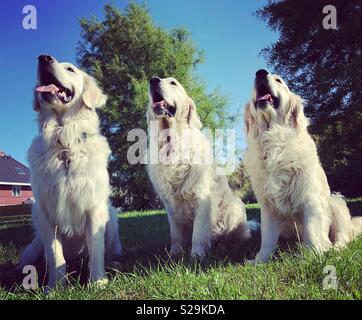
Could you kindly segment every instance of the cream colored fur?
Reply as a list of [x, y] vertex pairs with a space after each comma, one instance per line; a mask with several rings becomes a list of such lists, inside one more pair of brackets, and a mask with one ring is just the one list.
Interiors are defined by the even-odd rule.
[[270, 258], [276, 246], [278, 239], [281, 234], [289, 235], [291, 230], [298, 231], [298, 236], [308, 245], [320, 252], [324, 252], [333, 246], [342, 247], [362, 232], [362, 218], [351, 218], [349, 211], [343, 198], [338, 194], [331, 194], [325, 173], [320, 163], [315, 143], [307, 131], [308, 121], [304, 115], [302, 99], [290, 91], [282, 79], [276, 75], [268, 74], [267, 78], [272, 94], [280, 100], [279, 106], [275, 108], [269, 103], [264, 109], [256, 106], [256, 90], [254, 90], [252, 98], [245, 110], [245, 123], [247, 134], [247, 149], [244, 156], [244, 163], [251, 180], [252, 186], [261, 208], [261, 221], [262, 241], [261, 248], [254, 262], [264, 262]]
[[[159, 91], [165, 101], [176, 108], [176, 113], [174, 117], [159, 117], [154, 114], [152, 95], [150, 95], [150, 102], [147, 114], [147, 119], [149, 127], [150, 144], [156, 147], [165, 162], [158, 164], [149, 164], [148, 169], [149, 176], [167, 211], [171, 234], [171, 254], [175, 255], [181, 252], [184, 244], [189, 241], [188, 235], [192, 233], [191, 239], [192, 245], [191, 255], [202, 257], [206, 255], [211, 246], [212, 240], [234, 234], [239, 241], [249, 239], [250, 233], [247, 221], [245, 208], [241, 200], [234, 196], [228, 184], [226, 177], [216, 175], [214, 163], [205, 164], [212, 151], [209, 141], [201, 130], [202, 125], [197, 114], [195, 104], [178, 81], [173, 78], [165, 78], [160, 81]], [[165, 135], [159, 139], [159, 135], [152, 136], [150, 132], [151, 122], [155, 123], [160, 133], [164, 129], [174, 132], [169, 141]], [[178, 158], [178, 162], [172, 164], [172, 159]], [[186, 152], [179, 151], [189, 145]]]
[[88, 253], [90, 280], [103, 284], [106, 280], [104, 258], [122, 254], [118, 233], [117, 212], [109, 207], [110, 188], [107, 167], [110, 151], [107, 141], [99, 132], [99, 120], [95, 109], [105, 104], [107, 98], [98, 87], [94, 79], [69, 63], [60, 63], [55, 60], [48, 68], [61, 85], [74, 90], [73, 100], [65, 104], [56, 99], [50, 102], [43, 98], [42, 93], [35, 92], [35, 109], [38, 113], [39, 133], [34, 139], [28, 152], [28, 159], [31, 171], [31, 182], [35, 200], [33, 207], [32, 217], [36, 233], [34, 240], [23, 253], [20, 259], [19, 267], [33, 263], [44, 248], [49, 272], [48, 288], [54, 287], [56, 282], [65, 283], [66, 277], [66, 259], [73, 257], [86, 247]]

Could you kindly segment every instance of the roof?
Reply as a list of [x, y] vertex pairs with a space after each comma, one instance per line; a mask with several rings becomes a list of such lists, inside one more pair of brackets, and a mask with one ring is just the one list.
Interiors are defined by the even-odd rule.
[[0, 155], [0, 184], [4, 185], [5, 184], [9, 184], [30, 185], [30, 172], [29, 168], [24, 165], [11, 157], [1, 152]]

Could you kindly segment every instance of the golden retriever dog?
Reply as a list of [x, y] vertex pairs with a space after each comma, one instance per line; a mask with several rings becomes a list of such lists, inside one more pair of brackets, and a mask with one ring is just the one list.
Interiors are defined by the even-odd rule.
[[31, 183], [35, 199], [32, 212], [32, 217], [36, 233], [35, 238], [21, 256], [19, 266], [33, 263], [43, 248], [46, 256], [49, 273], [48, 288], [53, 288], [58, 282], [64, 284], [66, 280], [66, 257], [74, 255], [86, 247], [89, 258], [89, 279], [102, 285], [107, 282], [105, 271], [105, 256], [110, 257], [121, 255], [121, 245], [119, 239], [116, 212], [109, 208], [110, 187], [107, 167], [110, 149], [106, 140], [99, 132], [99, 121], [96, 108], [105, 105], [106, 97], [97, 85], [94, 79], [70, 63], [59, 63], [53, 56], [41, 55], [38, 59], [38, 83], [35, 90], [34, 108], [38, 113], [39, 134], [35, 137], [28, 152], [28, 159], [31, 171]]
[[[201, 130], [202, 125], [198, 116], [195, 105], [182, 86], [175, 78], [162, 78], [155, 77], [150, 80], [149, 89], [150, 102], [147, 113], [148, 130], [150, 149], [155, 148], [162, 161], [148, 164], [148, 173], [154, 187], [161, 199], [167, 212], [170, 226], [171, 238], [171, 245], [170, 254], [176, 255], [182, 252], [184, 244], [192, 242], [191, 256], [202, 258], [207, 254], [214, 240], [233, 235], [232, 239], [245, 240], [250, 237], [250, 230], [247, 221], [245, 208], [240, 199], [234, 196], [229, 186], [225, 175], [218, 175], [215, 169], [215, 164], [210, 160], [212, 156], [212, 148], [208, 139]], [[152, 131], [156, 131], [155, 135]]]
[[255, 84], [251, 100], [245, 109], [245, 122], [247, 134], [247, 148], [244, 158], [245, 167], [251, 179], [252, 186], [261, 208], [261, 229], [262, 241], [260, 250], [255, 259], [255, 263], [267, 261], [273, 253], [280, 235], [288, 235], [291, 230], [295, 230], [306, 245], [313, 247], [318, 252], [325, 252], [333, 246], [342, 247], [362, 231], [362, 218], [351, 218], [348, 208], [341, 195], [331, 193], [325, 173], [320, 163], [315, 143], [307, 131], [308, 121], [304, 114], [303, 107], [303, 99], [291, 92], [280, 76], [269, 73], [262, 69], [256, 72]]

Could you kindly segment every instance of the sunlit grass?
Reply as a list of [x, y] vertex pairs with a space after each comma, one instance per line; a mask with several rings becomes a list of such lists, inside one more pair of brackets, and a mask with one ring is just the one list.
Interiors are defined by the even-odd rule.
[[[256, 266], [246, 264], [240, 253], [224, 248], [222, 254], [214, 253], [201, 264], [191, 261], [187, 252], [177, 260], [171, 259], [166, 251], [169, 246], [169, 231], [167, 217], [164, 211], [145, 211], [143, 212], [131, 212], [120, 214], [120, 223], [121, 237], [124, 248], [124, 258], [121, 263], [121, 271], [113, 272], [108, 286], [104, 289], [75, 282], [64, 288], [58, 288], [49, 296], [44, 295], [41, 289], [33, 291], [25, 291], [19, 287], [12, 291], [0, 289], [0, 299], [215, 299], [219, 300], [226, 299], [362, 299], [362, 238], [355, 240], [344, 249], [339, 251], [332, 250], [321, 256], [298, 244], [291, 250], [285, 250], [278, 253], [272, 262]], [[5, 263], [11, 260], [15, 263], [21, 249], [30, 241], [32, 234], [31, 227], [12, 228], [0, 231], [0, 263]], [[323, 279], [328, 275], [324, 272], [327, 265], [335, 268], [339, 285], [334, 289], [323, 289]], [[362, 201], [352, 201], [351, 210], [355, 213], [361, 213]], [[247, 205], [248, 216], [254, 216], [259, 213], [258, 205]], [[249, 254], [257, 250], [256, 246]]]

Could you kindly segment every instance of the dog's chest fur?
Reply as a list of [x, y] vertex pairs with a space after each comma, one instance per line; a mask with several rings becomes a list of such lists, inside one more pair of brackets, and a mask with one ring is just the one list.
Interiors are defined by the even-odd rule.
[[285, 217], [300, 213], [302, 204], [304, 200], [304, 191], [312, 170], [314, 161], [317, 156], [315, 145], [308, 135], [303, 133], [298, 133], [291, 128], [276, 126], [250, 141], [248, 150], [246, 155], [246, 166], [249, 173], [259, 201], [265, 203], [273, 212], [270, 213]]
[[[189, 176], [192, 169], [191, 165], [187, 164], [180, 164], [178, 165], [152, 165], [149, 169], [151, 180], [154, 181], [155, 187], [163, 199], [163, 200], [170, 201], [179, 209], [178, 212], [182, 212], [182, 217], [178, 218], [184, 220], [191, 222], [193, 220], [194, 216], [195, 196], [194, 191], [188, 188], [184, 188], [186, 180], [189, 179]], [[151, 177], [158, 177], [156, 179]]]
[[198, 182], [198, 179], [195, 180], [198, 170], [194, 162], [200, 161], [204, 161], [203, 157], [208, 155], [206, 149], [210, 148], [208, 141], [199, 129], [184, 130], [183, 128], [179, 128], [178, 133], [178, 139], [166, 139], [155, 140], [150, 143], [158, 145], [160, 164], [150, 165], [148, 168], [150, 178], [157, 192], [161, 197], [163, 202], [168, 202], [172, 203], [172, 207], [178, 208], [172, 213], [176, 219], [187, 223], [192, 223], [195, 215], [195, 210], [196, 202], [195, 195], [197, 191], [195, 186]]
[[82, 234], [85, 226], [86, 215], [91, 213], [92, 209], [109, 197], [109, 186], [107, 170], [107, 160], [110, 152], [106, 139], [98, 134], [98, 127], [89, 126], [89, 121], [82, 121], [78, 119], [60, 125], [53, 118], [44, 124], [40, 135], [35, 138], [29, 151], [29, 161], [32, 174], [32, 182], [35, 198], [39, 205], [46, 208], [48, 219], [54, 224], [63, 228], [62, 232], [72, 234], [76, 233]]

